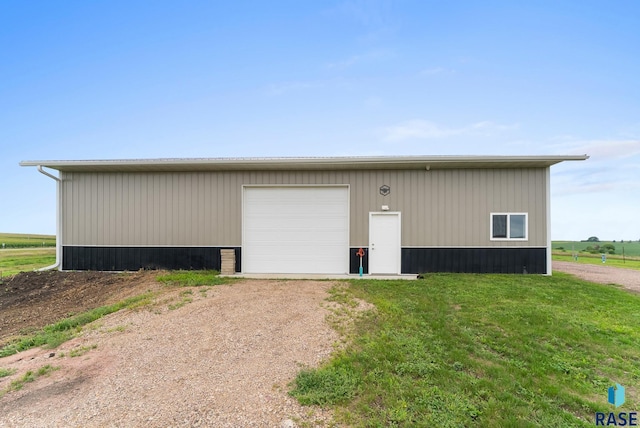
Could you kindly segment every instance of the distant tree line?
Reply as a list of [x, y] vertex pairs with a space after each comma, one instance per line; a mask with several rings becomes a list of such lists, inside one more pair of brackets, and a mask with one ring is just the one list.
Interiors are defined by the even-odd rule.
[[[593, 254], [616, 254], [616, 247], [611, 243], [601, 243], [600, 239], [596, 236], [592, 236], [586, 240], [582, 240], [579, 242], [584, 242], [593, 243], [593, 245], [590, 245], [583, 249], [579, 250], [581, 252], [585, 252]], [[563, 247], [558, 247], [555, 249], [563, 251], [568, 251]], [[635, 241], [630, 240], [626, 240], [627, 244], [631, 244]], [[624, 245], [625, 240], [620, 240], [619, 243]], [[616, 239], [611, 242], [616, 243]], [[637, 241], [640, 242], [640, 239]]]
[[597, 244], [593, 246], [587, 246], [584, 251], [593, 254], [615, 254], [615, 247], [613, 244], [609, 244], [597, 245]]
[[[581, 240], [580, 242], [600, 242], [600, 240], [599, 238], [595, 236], [592, 236], [585, 240]], [[634, 241], [632, 240], [626, 240], [627, 243], [631, 243]], [[625, 243], [625, 239], [621, 240], [620, 239], [620, 243]], [[611, 241], [615, 243], [616, 243], [616, 240]], [[637, 242], [640, 242], [640, 239], [638, 239]]]

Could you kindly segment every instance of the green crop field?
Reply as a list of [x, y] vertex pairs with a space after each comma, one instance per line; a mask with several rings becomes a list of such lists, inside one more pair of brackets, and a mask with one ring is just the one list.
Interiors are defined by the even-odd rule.
[[56, 243], [56, 239], [55, 235], [20, 234], [4, 233], [0, 233], [0, 249], [5, 248], [14, 248], [55, 247]]
[[24, 234], [0, 233], [0, 278], [16, 274], [20, 272], [33, 270], [52, 265], [55, 261], [55, 253], [56, 237], [52, 235]]
[[615, 255], [622, 256], [624, 247], [624, 256], [635, 257], [640, 258], [640, 243], [638, 240], [630, 241], [625, 240], [624, 242], [616, 241], [617, 242], [609, 241], [592, 242], [578, 241], [552, 241], [552, 248], [554, 252], [563, 251], [567, 252], [569, 255], [573, 251], [580, 252], [584, 252], [589, 246], [595, 248], [596, 245], [601, 247], [606, 244], [612, 244], [615, 248]]
[[12, 275], [21, 272], [34, 270], [55, 264], [56, 252], [55, 248], [47, 247], [49, 248], [29, 248], [7, 249], [0, 249], [0, 278]]

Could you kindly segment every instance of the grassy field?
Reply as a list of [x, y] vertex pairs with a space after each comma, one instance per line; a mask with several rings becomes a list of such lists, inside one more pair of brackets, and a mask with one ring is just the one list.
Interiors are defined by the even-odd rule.
[[0, 249], [0, 277], [10, 276], [20, 272], [33, 270], [55, 264], [56, 252], [55, 248], [31, 248], [9, 249]]
[[55, 262], [55, 253], [56, 237], [52, 235], [22, 234], [0, 233], [0, 277], [13, 275], [20, 272], [33, 270], [51, 265]]
[[[552, 256], [553, 260], [564, 261], [586, 264], [592, 264], [603, 265], [601, 255], [590, 254], [586, 253], [579, 253], [576, 261], [571, 254], [572, 253], [560, 252], [555, 251]], [[640, 258], [635, 257], [633, 258], [627, 257], [623, 260], [622, 256], [615, 255], [607, 255], [605, 265], [631, 269], [640, 270]]]
[[56, 243], [56, 237], [53, 235], [45, 235], [23, 234], [0, 233], [0, 249], [2, 249], [2, 244], [4, 244], [4, 248], [15, 248], [44, 247], [55, 247]]
[[637, 240], [633, 241], [626, 241], [622, 243], [619, 241], [615, 242], [609, 241], [593, 242], [571, 241], [552, 241], [552, 247], [553, 251], [559, 251], [559, 247], [561, 247], [571, 255], [572, 249], [578, 252], [583, 251], [589, 246], [593, 246], [597, 245], [601, 246], [605, 244], [611, 244], [615, 246], [615, 254], [621, 256], [622, 254], [622, 249], [624, 246], [624, 252], [626, 256], [640, 258], [640, 242]]
[[376, 311], [357, 320], [351, 344], [319, 369], [302, 371], [297, 377], [291, 393], [305, 404], [318, 404], [335, 408], [338, 419], [349, 426], [473, 426], [494, 427], [517, 426], [594, 426], [596, 412], [614, 411], [607, 401], [607, 388], [617, 382], [627, 387], [626, 403], [615, 411], [636, 411], [640, 406], [640, 329], [640, 296], [613, 287], [584, 282], [566, 274], [554, 273], [553, 277], [533, 276], [433, 274], [420, 281], [352, 281], [344, 291], [334, 293], [334, 299], [349, 302], [356, 297], [375, 304]]

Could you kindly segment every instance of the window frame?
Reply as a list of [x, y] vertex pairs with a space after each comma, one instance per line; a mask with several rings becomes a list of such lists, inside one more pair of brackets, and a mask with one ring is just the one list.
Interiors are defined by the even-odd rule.
[[[529, 234], [528, 231], [528, 213], [524, 212], [490, 212], [490, 241], [528, 241]], [[524, 216], [524, 238], [511, 238], [511, 216], [515, 216], [517, 215]], [[494, 228], [494, 221], [493, 219], [495, 215], [502, 215], [507, 217], [506, 228], [507, 237], [494, 237], [493, 226]]]

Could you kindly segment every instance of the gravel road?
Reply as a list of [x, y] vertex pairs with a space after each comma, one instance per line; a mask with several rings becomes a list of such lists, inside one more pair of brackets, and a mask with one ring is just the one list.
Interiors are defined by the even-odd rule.
[[152, 308], [119, 312], [105, 317], [86, 333], [54, 350], [34, 349], [0, 360], [1, 367], [19, 370], [14, 376], [0, 378], [0, 391], [27, 370], [35, 370], [48, 364], [60, 369], [0, 398], [0, 427], [11, 427], [279, 427], [306, 422], [311, 426], [330, 420], [332, 415], [320, 409], [303, 408], [287, 394], [289, 384], [302, 366], [315, 366], [329, 356], [338, 337], [324, 320], [328, 312], [324, 300], [332, 283], [317, 281], [246, 281], [211, 288], [183, 289], [162, 296], [163, 301]]
[[611, 266], [557, 261], [552, 261], [553, 270], [573, 274], [582, 279], [593, 282], [604, 284], [617, 284], [622, 285], [625, 289], [636, 292], [640, 292], [640, 271], [636, 270], [615, 267]]

